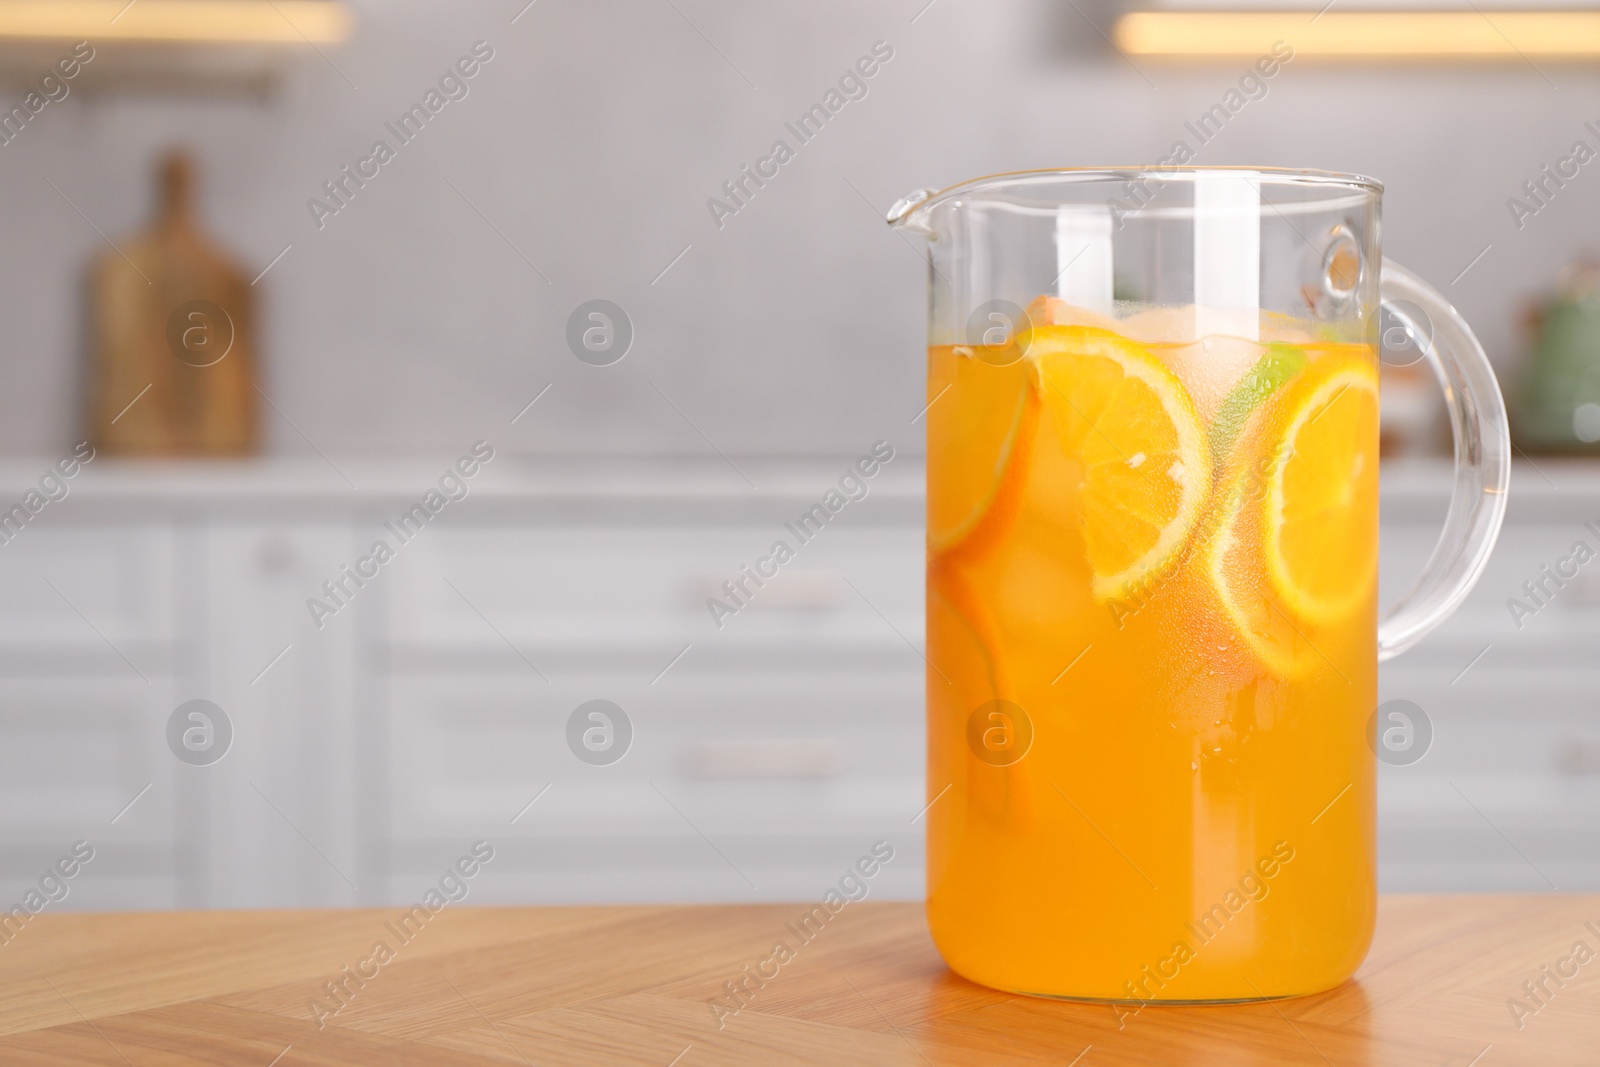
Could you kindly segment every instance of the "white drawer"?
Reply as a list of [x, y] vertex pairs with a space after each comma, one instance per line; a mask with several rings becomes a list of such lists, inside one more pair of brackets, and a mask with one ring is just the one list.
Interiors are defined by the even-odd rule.
[[[692, 842], [704, 849], [699, 833], [718, 839], [855, 835], [909, 824], [923, 803], [923, 719], [921, 673], [911, 670], [833, 675], [668, 676], [657, 684], [596, 676], [552, 684], [465, 676], [408, 678], [391, 682], [387, 835], [397, 840], [469, 840], [475, 837], [614, 838], [639, 835]], [[567, 747], [567, 720], [579, 704], [599, 697], [621, 705], [634, 727], [631, 746], [623, 758], [605, 767], [585, 764]], [[727, 759], [741, 751], [751, 755], [747, 776], [738, 775]], [[547, 785], [551, 788], [533, 807], [517, 815]]]
[[147, 675], [170, 670], [170, 650], [161, 646], [175, 639], [177, 591], [172, 530], [163, 526], [140, 525], [110, 527], [51, 524], [46, 511], [38, 522], [0, 548], [0, 671], [73, 674], [89, 672], [136, 677], [135, 668]]
[[[521, 839], [495, 840], [496, 857], [470, 885], [473, 904], [602, 904], [737, 901], [789, 902], [820, 899], [876, 841], [888, 841], [896, 852], [869, 884], [871, 899], [922, 900], [925, 894], [923, 837], [920, 823], [871, 833], [802, 839], [718, 840], [718, 847], [735, 857], [748, 882], [701, 840], [640, 836], [623, 840]], [[393, 903], [412, 903], [437, 882], [444, 867], [465, 851], [468, 841], [396, 848], [392, 871], [376, 883]]]
[[1448, 891], [1464, 885], [1499, 890], [1549, 891], [1552, 882], [1564, 891], [1600, 889], [1600, 720], [1593, 697], [1597, 677], [1591, 672], [1555, 669], [1540, 671], [1492, 666], [1493, 652], [1452, 686], [1448, 674], [1398, 661], [1385, 667], [1380, 680], [1380, 700], [1407, 698], [1422, 707], [1431, 722], [1434, 740], [1423, 759], [1411, 765], [1379, 767], [1380, 865], [1385, 889], [1395, 891]]
[[554, 651], [646, 649], [662, 663], [687, 643], [723, 648], [842, 646], [880, 650], [905, 647], [900, 635], [921, 642], [923, 543], [920, 528], [846, 527], [841, 521], [807, 544], [760, 590], [750, 583], [748, 603], [718, 626], [706, 602], [783, 537], [796, 542], [780, 525], [715, 528], [547, 528], [425, 531], [391, 566], [389, 637], [399, 647], [498, 649], [513, 663], [504, 641]]
[[88, 842], [95, 854], [68, 883], [68, 895], [50, 908], [64, 910], [172, 907], [192, 903], [186, 831], [180, 814], [193, 797], [181, 773], [195, 768], [181, 766], [165, 745], [164, 726], [171, 707], [166, 682], [148, 686], [138, 680], [0, 678], [0, 843], [0, 903], [7, 905], [21, 898], [76, 841]]
[[[121, 840], [170, 840], [174, 837], [175, 779], [181, 765], [165, 745], [165, 724], [173, 706], [168, 685], [105, 679], [56, 680], [0, 678], [0, 826], [4, 840], [56, 841], [103, 833]], [[113, 825], [112, 820], [147, 786], [152, 787]]]
[[[1503, 665], [1536, 668], [1562, 664], [1588, 667], [1595, 638], [1600, 638], [1600, 536], [1586, 529], [1580, 516], [1554, 515], [1527, 502], [1521, 508], [1513, 493], [1502, 532], [1483, 573], [1466, 602], [1408, 657], [1461, 667], [1487, 644], [1495, 645], [1495, 658]], [[1438, 536], [1439, 524], [1411, 518], [1383, 524], [1381, 537], [1380, 602], [1386, 606], [1408, 589], [1417, 577]], [[1553, 568], [1581, 539], [1597, 556], [1559, 586], [1545, 575], [1544, 567]], [[1533, 614], [1515, 618], [1507, 602], [1513, 598], [1534, 609]], [[1545, 591], [1531, 599], [1523, 584], [1544, 581]]]

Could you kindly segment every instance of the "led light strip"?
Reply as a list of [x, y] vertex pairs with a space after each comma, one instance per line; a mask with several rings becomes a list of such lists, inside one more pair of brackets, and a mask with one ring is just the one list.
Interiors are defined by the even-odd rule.
[[127, 0], [0, 0], [0, 39], [88, 40], [94, 43], [117, 40], [154, 42], [308, 44], [338, 43], [348, 38], [355, 20], [347, 7], [336, 0], [137, 0], [130, 4]]
[[1496, 59], [1520, 61], [1528, 55], [1577, 59], [1600, 57], [1600, 11], [1334, 11], [1314, 12], [1209, 11], [1149, 11], [1126, 14], [1118, 20], [1113, 31], [1117, 46], [1127, 54], [1158, 56], [1251, 56], [1269, 54], [1275, 42], [1288, 42], [1297, 58], [1313, 56], [1426, 59]]

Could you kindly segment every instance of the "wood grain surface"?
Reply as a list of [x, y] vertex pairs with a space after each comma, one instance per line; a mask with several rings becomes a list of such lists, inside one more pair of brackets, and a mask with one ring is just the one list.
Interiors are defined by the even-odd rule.
[[[1019, 997], [973, 985], [945, 969], [928, 938], [920, 904], [863, 902], [849, 905], [803, 945], [787, 925], [809, 910], [803, 905], [494, 908], [446, 907], [403, 941], [396, 932], [402, 909], [37, 916], [0, 949], [0, 1064], [221, 1065], [288, 1067], [341, 1064], [616, 1065], [691, 1067], [732, 1064], [1051, 1064], [1102, 1067], [1113, 1064], [1412, 1065], [1600, 1065], [1600, 896], [1392, 896], [1383, 899], [1375, 947], [1356, 979], [1329, 993], [1294, 1000], [1229, 1006], [1124, 1008]], [[792, 958], [739, 1005], [725, 991], [783, 940], [796, 947]], [[335, 1000], [324, 985], [344, 978], [344, 992]], [[358, 989], [344, 968], [371, 974]], [[372, 956], [378, 941], [392, 949], [386, 962]], [[1581, 964], [1573, 953], [1580, 941], [1591, 950]]]

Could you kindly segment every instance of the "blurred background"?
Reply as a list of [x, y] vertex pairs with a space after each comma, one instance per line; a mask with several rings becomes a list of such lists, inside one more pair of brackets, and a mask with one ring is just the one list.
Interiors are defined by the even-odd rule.
[[[1183, 140], [1197, 162], [1354, 170], [1385, 182], [1385, 251], [1445, 292], [1480, 333], [1514, 406], [1521, 449], [1503, 545], [1465, 609], [1415, 651], [1383, 669], [1380, 698], [1412, 701], [1430, 725], [1425, 757], [1381, 769], [1381, 882], [1384, 890], [1568, 890], [1600, 888], [1599, 584], [1583, 573], [1528, 615], [1507, 605], [1600, 521], [1600, 464], [1582, 456], [1600, 436], [1600, 313], [1588, 258], [1600, 247], [1600, 174], [1574, 146], [1600, 150], [1596, 62], [1519, 52], [1498, 29], [1476, 56], [1431, 57], [1404, 22], [1373, 25], [1383, 56], [1317, 55], [1318, 4], [1295, 13], [1307, 37], [1273, 75], [1238, 91], [1258, 55], [1149, 54], [1104, 0], [954, 0], [749, 6], [706, 0], [362, 0], [0, 3], [1, 314], [6, 325], [0, 422], [0, 673], [0, 901], [18, 900], [75, 840], [96, 851], [60, 909], [299, 906], [410, 901], [477, 838], [494, 843], [496, 863], [472, 890], [483, 901], [807, 899], [880, 837], [898, 850], [873, 891], [909, 898], [922, 894], [922, 559], [923, 251], [882, 223], [898, 196], [1000, 170], [1157, 162]], [[1447, 441], [1427, 382], [1401, 371], [1385, 382], [1384, 596], [1399, 595], [1428, 555], [1451, 487]], [[894, 456], [845, 514], [762, 597], [719, 626], [704, 606], [877, 441]], [[788, 129], [866, 55], [880, 60], [855, 97], [802, 145]], [[782, 138], [796, 150], [763, 185], [727, 191]], [[195, 387], [184, 367], [228, 366]], [[1192, 125], [1222, 102], [1226, 123]]]

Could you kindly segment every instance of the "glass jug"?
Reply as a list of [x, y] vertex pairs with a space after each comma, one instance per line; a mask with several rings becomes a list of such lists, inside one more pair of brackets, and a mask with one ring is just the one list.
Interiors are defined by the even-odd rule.
[[[1307, 171], [1155, 168], [1009, 173], [913, 194], [891, 209], [890, 224], [926, 235], [930, 251], [927, 514], [928, 923], [944, 960], [971, 981], [1019, 993], [1140, 1003], [1230, 1001], [1316, 993], [1350, 977], [1367, 952], [1375, 918], [1375, 759], [1371, 736], [1378, 663], [1415, 644], [1461, 602], [1482, 570], [1502, 522], [1510, 448], [1501, 394], [1480, 344], [1446, 300], [1379, 252], [1381, 184], [1363, 177]], [[1379, 333], [1386, 351], [1429, 362], [1444, 390], [1456, 444], [1455, 492], [1439, 543], [1414, 588], [1380, 617], [1377, 602]]]

